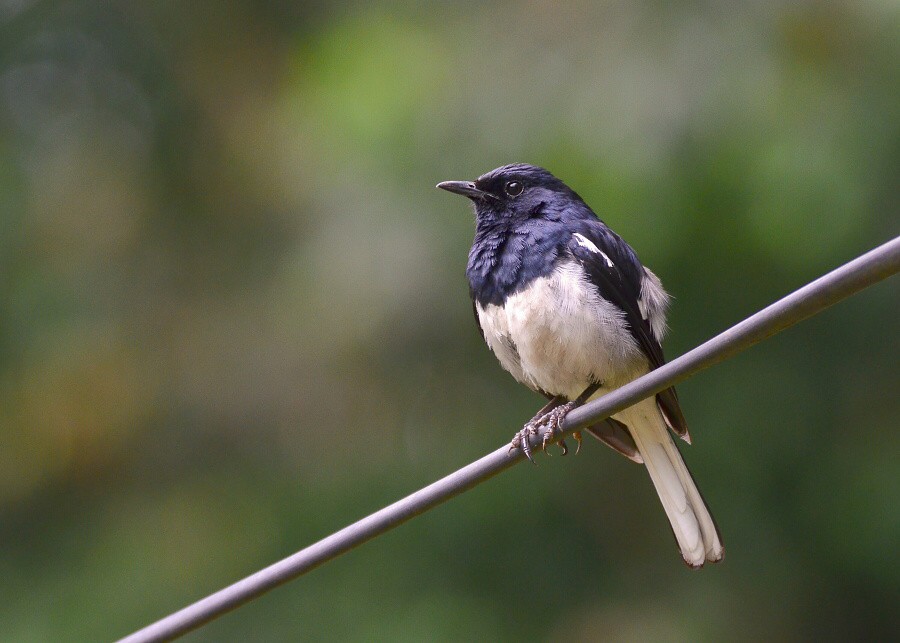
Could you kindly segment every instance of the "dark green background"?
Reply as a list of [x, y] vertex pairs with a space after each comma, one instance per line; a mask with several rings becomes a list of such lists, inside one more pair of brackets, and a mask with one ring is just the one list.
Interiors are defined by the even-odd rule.
[[[897, 234], [900, 221], [900, 5], [893, 2], [314, 3], [200, 0], [193, 2], [5, 2], [0, 7], [0, 616], [3, 641], [106, 640], [125, 634], [264, 566], [502, 445], [542, 402], [500, 369], [477, 335], [463, 272], [474, 220], [465, 201], [432, 188], [440, 180], [469, 178], [513, 160], [545, 165], [575, 188], [660, 276], [675, 296], [667, 354], [680, 354], [776, 299]], [[725, 534], [726, 561], [695, 573], [683, 567], [646, 472], [591, 440], [577, 458], [539, 458], [540, 467], [521, 466], [199, 631], [189, 640], [885, 640], [897, 637], [900, 584], [898, 283], [895, 277], [680, 386], [695, 444], [683, 450]]]

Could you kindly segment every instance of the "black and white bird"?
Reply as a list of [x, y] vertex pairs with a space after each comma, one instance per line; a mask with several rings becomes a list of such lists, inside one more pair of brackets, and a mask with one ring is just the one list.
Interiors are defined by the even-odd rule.
[[[471, 198], [475, 208], [476, 230], [466, 269], [475, 316], [486, 343], [513, 378], [551, 400], [515, 435], [511, 447], [520, 448], [532, 459], [529, 438], [545, 427], [543, 448], [553, 441], [566, 414], [578, 405], [617, 388], [665, 363], [660, 343], [666, 330], [666, 314], [669, 298], [657, 276], [641, 264], [632, 248], [603, 223], [576, 193], [547, 170], [526, 163], [500, 167], [472, 181], [446, 181], [436, 187]], [[673, 387], [588, 428], [590, 433], [631, 460], [645, 464], [669, 520], [684, 561], [692, 568], [723, 559], [724, 550], [718, 529], [669, 431], [690, 443], [688, 428]]]

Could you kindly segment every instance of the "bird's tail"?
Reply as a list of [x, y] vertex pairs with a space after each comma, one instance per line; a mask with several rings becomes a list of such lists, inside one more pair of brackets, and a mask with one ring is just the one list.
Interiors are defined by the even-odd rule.
[[664, 419], [659, 410], [655, 400], [652, 396], [614, 416], [628, 427], [663, 505], [685, 562], [691, 567], [699, 568], [706, 562], [719, 562], [724, 556], [724, 549], [718, 529], [678, 449], [671, 437]]

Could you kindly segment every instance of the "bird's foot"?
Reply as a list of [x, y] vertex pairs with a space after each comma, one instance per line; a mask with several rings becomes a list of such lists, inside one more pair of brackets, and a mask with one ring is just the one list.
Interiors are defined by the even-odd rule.
[[[562, 431], [562, 423], [568, 413], [577, 406], [576, 402], [572, 401], [554, 408], [538, 420], [539, 423], [546, 426], [546, 430], [543, 436], [542, 445], [542, 450], [546, 453], [547, 446], [552, 443], [557, 434]], [[562, 450], [562, 456], [566, 455], [569, 450], [563, 439], [559, 443]]]
[[[528, 459], [535, 464], [532, 453], [530, 438], [538, 433], [540, 428], [545, 427], [541, 445], [542, 450], [546, 452], [547, 445], [552, 443], [555, 437], [561, 430], [562, 423], [567, 414], [577, 406], [577, 402], [568, 402], [536, 416], [526, 423], [522, 429], [515, 434], [510, 444], [510, 450], [520, 448]], [[562, 455], [567, 455], [568, 449], [565, 440], [560, 440], [559, 445], [562, 450]], [[577, 432], [574, 436], [578, 444], [576, 455], [580, 449], [581, 437]]]

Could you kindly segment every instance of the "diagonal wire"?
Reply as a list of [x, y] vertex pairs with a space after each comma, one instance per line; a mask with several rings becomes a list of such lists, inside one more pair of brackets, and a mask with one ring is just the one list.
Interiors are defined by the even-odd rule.
[[[897, 237], [810, 283], [681, 356], [621, 388], [572, 411], [564, 421], [562, 438], [577, 429], [601, 420], [730, 357], [847, 297], [900, 271], [900, 237]], [[204, 624], [305, 573], [420, 514], [462, 493], [525, 459], [520, 450], [510, 451], [507, 445], [414, 493], [350, 525], [290, 556], [196, 602], [122, 639], [120, 643], [140, 643], [171, 640]], [[533, 447], [540, 443], [542, 435], [532, 437]]]

